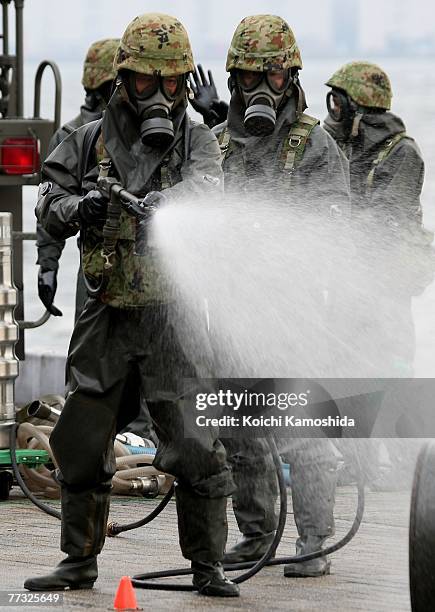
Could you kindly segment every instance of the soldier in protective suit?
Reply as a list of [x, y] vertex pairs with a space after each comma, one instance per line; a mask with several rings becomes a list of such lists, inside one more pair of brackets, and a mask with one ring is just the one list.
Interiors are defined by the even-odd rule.
[[[119, 39], [104, 39], [95, 42], [90, 46], [85, 59], [83, 70], [82, 83], [86, 93], [84, 104], [81, 106], [79, 114], [56, 131], [49, 144], [49, 154], [53, 151], [69, 134], [82, 125], [101, 118], [103, 112], [106, 107], [111, 95], [113, 82], [116, 76], [113, 66], [113, 62], [119, 43]], [[38, 257], [37, 262], [40, 266], [38, 274], [38, 294], [46, 309], [54, 316], [62, 316], [61, 312], [53, 303], [57, 288], [57, 274], [61, 255], [65, 244], [65, 240], [56, 240], [37, 222], [37, 241]], [[80, 269], [77, 276], [76, 303], [76, 313], [75, 318], [77, 319], [87, 299], [87, 294]]]
[[[224, 448], [213, 430], [207, 429], [201, 438], [184, 439], [182, 409], [183, 377], [194, 374], [178, 342], [169, 317], [170, 299], [150, 245], [140, 251], [136, 242], [137, 221], [123, 210], [120, 217], [120, 230], [114, 251], [109, 256], [112, 271], [99, 296], [89, 299], [76, 324], [70, 344], [67, 366], [68, 397], [50, 442], [59, 467], [62, 505], [62, 527], [61, 548], [68, 555], [50, 575], [26, 580], [25, 587], [31, 590], [61, 590], [65, 588], [91, 588], [97, 577], [97, 557], [104, 544], [109, 507], [111, 479], [115, 470], [113, 436], [135, 416], [119, 409], [126, 392], [144, 394], [160, 441], [155, 460], [157, 468], [175, 475], [178, 480], [176, 495], [180, 544], [184, 556], [191, 560], [194, 585], [203, 596], [238, 596], [239, 588], [225, 577], [221, 564], [227, 535], [226, 498], [234, 487]], [[92, 122], [69, 135], [45, 162], [36, 215], [46, 230], [63, 240], [81, 229], [83, 236], [83, 269], [89, 280], [99, 281], [104, 265], [102, 228], [107, 212], [108, 201], [95, 187], [98, 175], [97, 161], [104, 157], [104, 169], [146, 205], [175, 200], [184, 194], [205, 195], [219, 192], [222, 186], [219, 145], [207, 126], [193, 123], [187, 116], [186, 77], [194, 68], [189, 39], [183, 25], [174, 17], [152, 12], [133, 19], [123, 35], [114, 64], [118, 76], [116, 86], [101, 122]], [[122, 405], [138, 407], [138, 401]]]
[[[270, 15], [258, 15], [244, 18], [235, 31], [228, 54], [226, 68], [230, 75], [229, 82], [231, 97], [227, 121], [213, 129], [219, 138], [224, 157], [223, 164], [226, 191], [246, 194], [252, 198], [260, 193], [266, 209], [268, 199], [279, 201], [285, 206], [301, 205], [304, 197], [311, 210], [329, 220], [331, 203], [345, 211], [348, 207], [347, 162], [334, 141], [319, 125], [319, 121], [303, 112], [306, 107], [305, 98], [298, 76], [302, 62], [293, 32], [282, 18]], [[233, 507], [243, 538], [225, 554], [224, 562], [230, 563], [259, 559], [268, 547], [277, 525], [275, 510], [277, 491], [275, 472], [272, 459], [264, 439], [226, 442], [237, 487], [233, 497]], [[325, 539], [334, 533], [333, 513], [336, 479], [336, 459], [329, 441], [324, 439], [290, 441], [290, 449], [286, 457], [291, 467], [293, 508], [299, 535], [296, 547], [298, 555], [320, 550]], [[287, 565], [283, 571], [286, 576], [318, 576], [329, 573], [330, 561], [322, 558], [303, 563]], [[286, 375], [299, 375], [289, 363]], [[321, 288], [318, 289], [318, 300], [322, 301]]]
[[[391, 112], [392, 88], [388, 75], [378, 65], [364, 61], [353, 61], [339, 68], [325, 84], [331, 88], [327, 95], [328, 114], [323, 125], [342, 148], [350, 162], [351, 211], [351, 228], [355, 252], [349, 260], [355, 280], [352, 293], [346, 303], [346, 292], [342, 293], [340, 304], [333, 305], [336, 333], [356, 357], [344, 352], [343, 359], [349, 369], [346, 375], [359, 377], [412, 377], [416, 346], [411, 297], [421, 294], [433, 279], [435, 264], [432, 246], [433, 234], [423, 227], [420, 197], [424, 179], [424, 164], [418, 145], [407, 133], [403, 120]], [[367, 480], [373, 489], [391, 489], [403, 485], [410, 477], [406, 467], [416, 460], [410, 456], [410, 440], [405, 446], [398, 440], [384, 440], [390, 465], [381, 465], [381, 442], [377, 440], [362, 441], [361, 458]], [[400, 418], [395, 428], [400, 428]]]
[[[50, 141], [49, 148], [49, 154], [70, 134], [76, 129], [92, 121], [100, 119], [110, 99], [116, 74], [114, 67], [114, 59], [119, 46], [119, 39], [103, 39], [92, 44], [89, 49], [84, 62], [82, 83], [86, 93], [85, 102], [81, 107], [78, 115], [57, 130]], [[40, 266], [38, 273], [38, 295], [46, 308], [53, 316], [62, 316], [61, 311], [53, 304], [57, 288], [57, 274], [61, 255], [65, 245], [65, 239], [59, 240], [53, 238], [37, 221], [37, 245], [38, 255], [37, 262]], [[156, 443], [157, 441], [146, 405], [142, 401], [140, 413], [137, 418], [127, 426], [126, 430]], [[77, 274], [75, 309], [75, 321], [80, 316], [88, 297], [82, 271], [79, 266]]]
[[390, 112], [392, 92], [389, 76], [377, 65], [357, 60], [341, 67], [326, 83], [331, 89], [327, 96], [328, 115], [323, 126], [343, 149], [350, 163], [351, 210], [356, 268], [361, 276], [360, 283], [361, 293], [353, 300], [352, 317], [360, 321], [359, 329], [365, 332], [355, 337], [355, 326], [350, 327], [353, 339], [365, 361], [359, 372], [349, 373], [354, 376], [412, 376], [415, 350], [415, 335], [411, 307], [411, 297], [421, 293], [433, 278], [434, 263], [431, 245], [433, 234], [423, 228], [420, 198], [424, 177], [424, 163], [417, 144], [407, 133], [403, 120]]

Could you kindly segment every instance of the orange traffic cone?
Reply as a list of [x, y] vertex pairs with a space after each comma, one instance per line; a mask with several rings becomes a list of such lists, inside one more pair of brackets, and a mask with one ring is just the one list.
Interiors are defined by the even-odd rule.
[[123, 576], [120, 580], [114, 601], [114, 610], [139, 610], [135, 593], [131, 580], [130, 576]]

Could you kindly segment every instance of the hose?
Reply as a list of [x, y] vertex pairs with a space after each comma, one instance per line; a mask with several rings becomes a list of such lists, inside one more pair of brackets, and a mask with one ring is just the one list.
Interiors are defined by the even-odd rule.
[[53, 508], [37, 499], [29, 489], [23, 479], [19, 470], [16, 458], [16, 440], [18, 424], [14, 423], [11, 428], [10, 433], [10, 450], [12, 469], [15, 477], [20, 487], [28, 499], [35, 505], [44, 512], [58, 519], [61, 519], [61, 513]]
[[[239, 584], [249, 579], [261, 570], [268, 562], [274, 554], [280, 542], [285, 526], [287, 510], [287, 493], [284, 478], [281, 467], [281, 462], [275, 442], [272, 438], [269, 438], [269, 442], [275, 467], [277, 473], [281, 503], [280, 512], [277, 529], [273, 540], [269, 548], [263, 556], [257, 562], [249, 564], [249, 570], [232, 580], [233, 582]], [[181, 591], [193, 591], [198, 590], [192, 585], [169, 583], [160, 583], [148, 582], [148, 580], [159, 578], [181, 576], [192, 574], [192, 569], [176, 569], [148, 573], [136, 575], [131, 579], [134, 587], [152, 590]], [[242, 569], [239, 564], [233, 569]]]
[[[148, 454], [137, 454], [133, 455], [131, 454], [127, 454], [117, 458], [117, 465], [118, 469], [128, 469], [131, 465], [135, 465], [139, 463], [146, 464], [150, 466], [154, 459], [154, 455]], [[122, 444], [118, 443], [122, 446]]]
[[[329, 555], [344, 547], [356, 534], [362, 521], [365, 499], [364, 480], [359, 466], [360, 477], [357, 482], [358, 499], [355, 517], [351, 527], [347, 533], [339, 542], [324, 549], [308, 554], [276, 558], [272, 558], [280, 542], [285, 526], [287, 511], [287, 493], [279, 455], [274, 438], [268, 437], [268, 443], [276, 470], [278, 480], [280, 499], [280, 512], [276, 532], [269, 548], [263, 556], [255, 562], [238, 563], [224, 566], [226, 571], [248, 570], [233, 579], [234, 583], [239, 584], [244, 582], [259, 572], [263, 567], [291, 563], [300, 563]], [[196, 591], [196, 586], [183, 584], [147, 582], [153, 579], [184, 576], [192, 574], [192, 570], [186, 568], [138, 574], [132, 578], [132, 583], [135, 587], [151, 590], [180, 591]], [[11, 428], [10, 435], [10, 450], [13, 473], [20, 487], [25, 494], [39, 509], [56, 518], [61, 519], [61, 513], [41, 502], [33, 495], [22, 478], [16, 459], [16, 442], [18, 425], [16, 422]], [[121, 525], [112, 522], [108, 524], [107, 535], [112, 536], [144, 526], [149, 523], [161, 513], [173, 496], [175, 487], [173, 482], [170, 488], [156, 508], [145, 517], [137, 522]], [[136, 470], [129, 468], [130, 461], [128, 456], [124, 456], [120, 459], [122, 468], [119, 474], [129, 472], [128, 477]], [[47, 437], [43, 431], [40, 436], [35, 436], [32, 432], [33, 426], [29, 424], [21, 424], [26, 426], [24, 432], [36, 438], [45, 446]], [[121, 486], [128, 485], [128, 480], [118, 477]], [[145, 455], [143, 462], [148, 463], [149, 455]], [[139, 457], [142, 461], [142, 455], [135, 455], [136, 463]], [[149, 469], [149, 467], [136, 468], [141, 471]]]
[[[117, 470], [112, 480], [113, 494], [138, 494], [140, 487], [135, 486], [137, 479], [150, 478], [158, 475], [159, 492], [165, 495], [172, 482], [172, 477], [163, 474], [151, 465], [155, 457], [144, 448], [132, 455], [127, 446], [115, 439], [114, 444]], [[37, 425], [25, 421], [20, 423], [17, 434], [18, 448], [41, 448], [49, 453], [56, 468], [57, 464], [52, 454], [49, 439], [53, 426]], [[30, 482], [39, 485], [38, 491], [42, 489], [45, 495], [55, 498], [56, 486], [49, 471], [41, 467], [37, 469], [25, 467], [24, 474]], [[34, 412], [38, 417], [47, 415], [41, 413], [41, 409], [46, 405], [39, 401], [32, 404], [38, 405]]]
[[[16, 459], [17, 439], [21, 447], [25, 448], [27, 440], [31, 438], [37, 441], [42, 448], [48, 452], [56, 466], [49, 443], [49, 435], [53, 428], [49, 426], [37, 426], [25, 422], [20, 424], [14, 423], [10, 431], [10, 449], [12, 469], [17, 482], [21, 489], [28, 499], [42, 511], [56, 518], [61, 519], [61, 513], [38, 499], [36, 497], [22, 477]], [[154, 458], [151, 454], [130, 455], [119, 441], [115, 441], [115, 447], [117, 454], [122, 456], [117, 458], [117, 468], [119, 461], [121, 469], [114, 475], [113, 482], [119, 492], [127, 494], [132, 492], [130, 481], [136, 478], [155, 476], [160, 480], [161, 473], [150, 465], [146, 465], [138, 468], [130, 468], [130, 464], [144, 463], [150, 464]], [[149, 523], [163, 510], [171, 498], [174, 490], [173, 483], [171, 483], [167, 492], [156, 508], [146, 517], [135, 523], [123, 526], [116, 523], [108, 523], [108, 535], [114, 535]], [[54, 499], [57, 490], [55, 481], [49, 476], [50, 472], [46, 471], [47, 475], [41, 474], [34, 469], [23, 466], [26, 474], [31, 482], [44, 487], [44, 493]], [[169, 475], [163, 475], [168, 481]], [[34, 446], [33, 441], [30, 446]]]
[[138, 528], [144, 526], [150, 522], [159, 515], [169, 502], [173, 495], [175, 486], [173, 483], [168, 491], [155, 509], [148, 514], [147, 516], [137, 522], [121, 525], [119, 523], [113, 522], [109, 523], [107, 529], [107, 535], [110, 537], [114, 537], [120, 533]]
[[[272, 559], [265, 565], [271, 566], [292, 563], [300, 563], [329, 555], [339, 550], [351, 541], [359, 529], [362, 519], [364, 511], [365, 499], [364, 480], [357, 481], [357, 490], [358, 494], [357, 507], [354, 520], [351, 527], [344, 537], [336, 543], [328, 547], [318, 551], [301, 555], [297, 555]], [[253, 565], [253, 561], [230, 565], [225, 565], [225, 570], [232, 571], [238, 569], [242, 569]]]
[[[325, 556], [337, 551], [347, 544], [356, 534], [360, 526], [363, 517], [365, 497], [364, 482], [361, 470], [359, 472], [360, 476], [357, 483], [358, 497], [357, 508], [355, 518], [349, 531], [339, 542], [324, 549], [308, 554], [276, 558], [272, 558], [280, 542], [285, 526], [287, 510], [287, 494], [279, 454], [273, 437], [268, 437], [269, 446], [277, 473], [280, 497], [280, 511], [277, 529], [273, 540], [269, 548], [263, 556], [255, 562], [248, 562], [228, 565], [224, 566], [226, 571], [234, 571], [247, 569], [247, 571], [233, 579], [234, 583], [239, 584], [249, 579], [259, 572], [263, 567], [268, 566], [292, 563], [300, 563]], [[135, 575], [131, 580], [134, 587], [152, 590], [179, 591], [194, 591], [197, 589], [192, 585], [169, 583], [147, 582], [151, 580], [161, 578], [186, 576], [193, 573], [191, 569], [174, 569]]]

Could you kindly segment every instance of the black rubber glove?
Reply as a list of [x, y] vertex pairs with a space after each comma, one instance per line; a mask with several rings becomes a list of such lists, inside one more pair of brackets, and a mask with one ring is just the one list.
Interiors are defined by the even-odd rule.
[[91, 190], [79, 201], [78, 210], [79, 217], [84, 224], [89, 225], [103, 225], [107, 215], [108, 199], [97, 190]]
[[41, 301], [47, 310], [54, 316], [62, 316], [63, 314], [59, 309], [55, 307], [53, 303], [57, 288], [57, 271], [50, 270], [40, 267], [38, 274], [38, 294]]
[[217, 91], [211, 71], [208, 69], [208, 80], [201, 65], [199, 64], [190, 78], [190, 86], [194, 96], [190, 101], [194, 109], [203, 116], [204, 123], [211, 128], [226, 120], [228, 109], [228, 105], [224, 102], [220, 100]]

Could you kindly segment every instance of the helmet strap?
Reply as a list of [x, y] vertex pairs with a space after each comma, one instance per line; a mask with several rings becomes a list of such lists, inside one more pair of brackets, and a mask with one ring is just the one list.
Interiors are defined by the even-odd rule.
[[231, 95], [236, 86], [236, 79], [234, 73], [230, 73], [230, 76], [228, 77], [227, 84], [229, 90]]
[[359, 132], [359, 126], [361, 121], [363, 117], [363, 113], [359, 111], [355, 115], [352, 124], [351, 138], [355, 138], [358, 136]]

